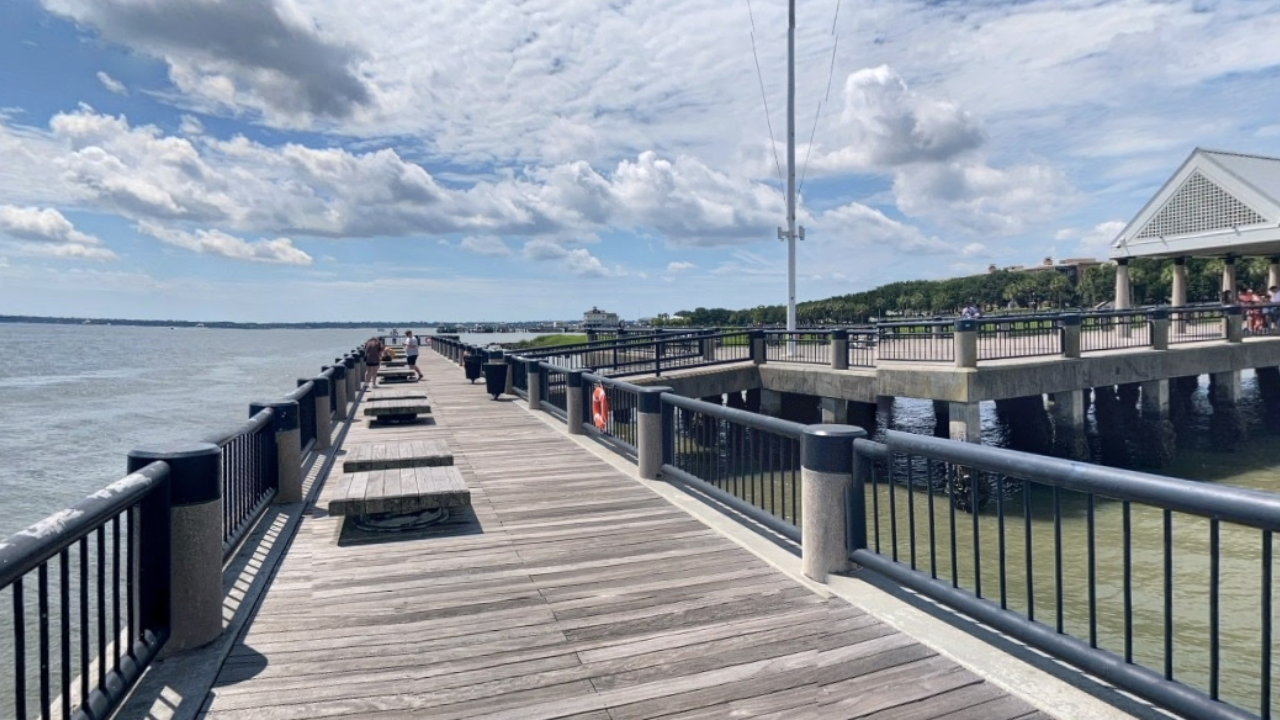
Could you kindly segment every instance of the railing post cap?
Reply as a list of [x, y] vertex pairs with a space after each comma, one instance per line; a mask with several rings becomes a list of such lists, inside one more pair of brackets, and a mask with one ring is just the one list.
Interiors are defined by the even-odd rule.
[[343, 366], [349, 370], [354, 368], [356, 364], [356, 359], [352, 356], [347, 356], [343, 361]]
[[250, 403], [250, 418], [265, 408], [273, 409], [273, 429], [278, 432], [298, 429], [300, 427], [299, 404], [294, 400], [277, 400], [273, 401], [260, 401]]
[[1232, 316], [1238, 316], [1243, 314], [1243, 307], [1238, 304], [1234, 304], [1226, 306], [1225, 310], [1225, 314]]
[[670, 387], [664, 386], [642, 386], [638, 393], [638, 412], [646, 414], [655, 414], [661, 412], [661, 397], [663, 393], [675, 391]]
[[960, 332], [973, 332], [977, 330], [977, 321], [973, 319], [959, 319], [955, 321], [954, 326], [955, 331]]
[[318, 376], [310, 380], [314, 383], [314, 391], [317, 396], [327, 396], [330, 394], [331, 386], [330, 378], [322, 376]]
[[1160, 307], [1158, 308], [1154, 308], [1148, 312], [1151, 320], [1167, 320], [1169, 317], [1169, 309], [1164, 307]]
[[180, 482], [170, 481], [170, 506], [180, 506], [204, 503], [219, 499], [222, 494], [222, 448], [212, 443], [197, 442], [139, 446], [128, 452], [127, 471], [132, 473], [155, 461], [164, 461], [169, 464], [172, 478], [179, 478]]
[[847, 340], [849, 336], [849, 333], [847, 329], [840, 328], [831, 331], [831, 336], [832, 340]]
[[586, 371], [579, 369], [574, 369], [565, 371], [567, 387], [576, 388], [581, 388], [583, 385], [583, 373]]
[[803, 468], [812, 471], [824, 473], [845, 474], [852, 472], [853, 462], [853, 440], [866, 437], [866, 431], [855, 426], [830, 424], [804, 426], [802, 433], [801, 450], [801, 463]]
[[1079, 313], [1068, 313], [1061, 316], [1060, 321], [1063, 326], [1079, 326], [1082, 324], [1083, 316]]

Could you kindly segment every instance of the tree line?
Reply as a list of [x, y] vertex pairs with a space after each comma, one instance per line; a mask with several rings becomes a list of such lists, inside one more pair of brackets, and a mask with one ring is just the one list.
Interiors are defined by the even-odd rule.
[[[797, 322], [803, 325], [854, 324], [905, 318], [955, 316], [969, 303], [977, 304], [986, 312], [1008, 309], [1037, 309], [1041, 310], [1090, 309], [1113, 300], [1116, 266], [1110, 263], [1081, 268], [1079, 280], [1073, 283], [1063, 266], [1046, 266], [1019, 271], [999, 270], [983, 274], [942, 280], [921, 280], [893, 282], [870, 290], [797, 304]], [[786, 305], [759, 305], [751, 309], [699, 308], [657, 317], [655, 325], [730, 326], [785, 325]], [[1171, 301], [1174, 264], [1171, 259], [1135, 258], [1129, 264], [1134, 305], [1163, 305]], [[1191, 258], [1187, 260], [1187, 303], [1218, 302], [1224, 261], [1220, 258]], [[1236, 261], [1238, 288], [1265, 291], [1269, 266], [1267, 258], [1246, 258]]]

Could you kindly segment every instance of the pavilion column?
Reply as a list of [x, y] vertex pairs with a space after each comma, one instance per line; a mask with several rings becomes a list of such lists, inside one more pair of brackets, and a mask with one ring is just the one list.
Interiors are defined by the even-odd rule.
[[1186, 257], [1176, 257], [1174, 260], [1172, 283], [1171, 306], [1176, 307], [1186, 306], [1187, 298], [1186, 299], [1187, 279]]
[[1116, 260], [1114, 309], [1121, 310], [1131, 308], [1131, 287], [1128, 264], [1129, 258], [1117, 258]]
[[1222, 291], [1228, 293], [1228, 304], [1234, 304], [1238, 297], [1236, 274], [1236, 256], [1228, 254], [1224, 259], [1222, 282]]
[[1280, 256], [1273, 256], [1269, 258], [1268, 286], [1268, 290], [1272, 287], [1276, 287], [1280, 286]]

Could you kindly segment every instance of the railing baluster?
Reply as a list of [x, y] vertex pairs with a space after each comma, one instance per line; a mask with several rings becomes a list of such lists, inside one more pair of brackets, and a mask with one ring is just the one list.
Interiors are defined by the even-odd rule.
[[1132, 537], [1131, 504], [1125, 500], [1122, 508], [1123, 580], [1124, 653], [1125, 663], [1133, 663], [1133, 612], [1132, 601], [1133, 597], [1132, 586]]
[[1164, 675], [1166, 679], [1172, 680], [1174, 675], [1174, 665], [1173, 661], [1174, 649], [1173, 586], [1173, 546], [1172, 511], [1166, 508], [1163, 512], [1163, 539], [1164, 543], [1163, 564], [1163, 596], [1164, 606], [1163, 610], [1164, 642]]
[[914, 462], [907, 462], [907, 484], [908, 518], [909, 560], [909, 565], [913, 570], [917, 569], [916, 527], [915, 516], [915, 491]]
[[1209, 694], [1212, 699], [1219, 700], [1220, 686], [1220, 648], [1221, 626], [1220, 603], [1221, 574], [1220, 561], [1220, 526], [1217, 518], [1210, 518], [1210, 525], [1210, 624], [1209, 661], [1210, 667]]
[[43, 718], [51, 707], [50, 664], [48, 569], [47, 561], [41, 563], [38, 569], [37, 589], [38, 593], [38, 612], [39, 622], [38, 629], [40, 682], [39, 695], [40, 699], [39, 714]]
[[1059, 634], [1064, 633], [1064, 586], [1062, 540], [1062, 518], [1060, 490], [1059, 486], [1054, 486], [1052, 490], [1054, 521], [1054, 553], [1055, 575], [1055, 601], [1056, 629]]
[[1087, 497], [1086, 522], [1087, 541], [1088, 605], [1089, 643], [1090, 647], [1097, 648], [1097, 585], [1096, 566], [1097, 560], [1095, 526], [1095, 497], [1091, 492]]
[[1033, 556], [1033, 537], [1031, 499], [1031, 489], [1029, 483], [1024, 483], [1022, 495], [1024, 530], [1024, 542], [1027, 610], [1027, 616], [1029, 620], [1035, 621], [1035, 604]]
[[96, 529], [97, 552], [96, 556], [97, 564], [97, 619], [98, 641], [97, 665], [98, 671], [98, 687], [106, 687], [107, 644], [106, 631], [106, 553], [105, 524]]
[[27, 716], [26, 661], [27, 657], [26, 640], [25, 593], [23, 577], [20, 576], [14, 580], [12, 587], [13, 625], [14, 629], [14, 664], [15, 686], [14, 708], [16, 720], [26, 720]]
[[70, 717], [72, 684], [71, 669], [71, 638], [70, 619], [71, 615], [69, 569], [70, 553], [64, 548], [59, 554], [59, 596], [60, 616], [59, 620], [60, 642], [61, 706], [64, 719]]
[[971, 484], [972, 492], [971, 506], [974, 572], [974, 595], [982, 598], [981, 550], [980, 533], [980, 512], [978, 486], [982, 479], [981, 471], [976, 468], [971, 468], [972, 478]]
[[1000, 606], [1002, 610], [1007, 610], [1007, 574], [1006, 570], [1007, 556], [1005, 529], [1006, 531], [1004, 504], [1005, 489], [1004, 482], [1004, 474], [996, 474], [998, 544], [999, 568]]
[[1270, 720], [1272, 713], [1271, 703], [1272, 699], [1272, 643], [1273, 633], [1272, 626], [1274, 590], [1273, 583], [1273, 532], [1265, 529], [1262, 534], [1261, 571], [1262, 575], [1260, 612], [1262, 633], [1261, 634], [1260, 683], [1261, 691], [1259, 715], [1265, 720]]
[[84, 707], [88, 707], [91, 669], [90, 660], [90, 620], [89, 597], [89, 563], [88, 540], [86, 535], [79, 542], [79, 574], [80, 624], [79, 633], [81, 694], [80, 705]]
[[[927, 497], [927, 501], [929, 524], [928, 531], [929, 535], [930, 557], [930, 576], [935, 579], [938, 577], [937, 570], [936, 522], [936, 516], [934, 494], [931, 487]], [[946, 466], [940, 463], [936, 463], [942, 474], [945, 488], [946, 476]], [[935, 462], [929, 460], [930, 464]]]

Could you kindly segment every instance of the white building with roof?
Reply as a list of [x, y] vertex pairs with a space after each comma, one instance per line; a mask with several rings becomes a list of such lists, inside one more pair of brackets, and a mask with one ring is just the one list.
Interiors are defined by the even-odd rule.
[[1270, 257], [1269, 285], [1280, 285], [1280, 158], [1196, 148], [1175, 173], [1118, 235], [1112, 246], [1111, 258], [1117, 263], [1116, 284], [1116, 308], [1130, 308], [1129, 259], [1136, 257], [1172, 258], [1174, 265], [1172, 304], [1178, 307], [1186, 303], [1186, 257], [1221, 257], [1225, 260], [1222, 289], [1236, 298], [1235, 260], [1249, 255]]

